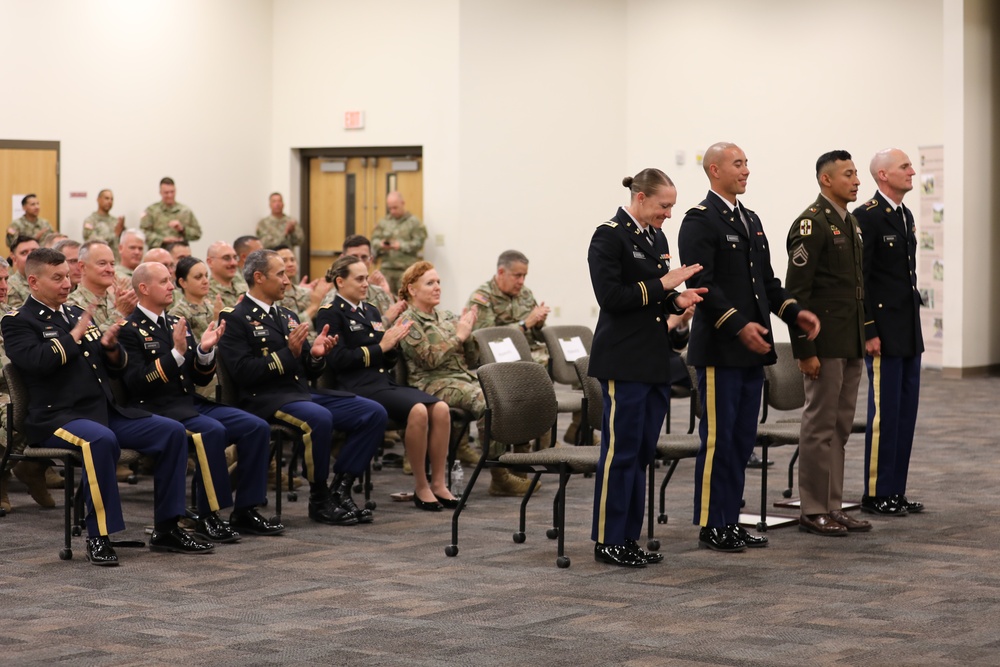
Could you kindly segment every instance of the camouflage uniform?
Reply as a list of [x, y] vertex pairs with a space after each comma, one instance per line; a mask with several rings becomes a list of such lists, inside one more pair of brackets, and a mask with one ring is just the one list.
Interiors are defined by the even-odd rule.
[[116, 264], [115, 269], [115, 273], [116, 279], [120, 282], [123, 280], [127, 282], [130, 288], [134, 269], [130, 269], [121, 264]]
[[[6, 445], [7, 419], [7, 408], [6, 404], [9, 402], [8, 391], [5, 377], [0, 373], [0, 424], [1, 432], [5, 436], [0, 439], [0, 459], [4, 454]], [[2, 334], [0, 334], [0, 368], [9, 362], [5, 352]], [[8, 304], [0, 302], [0, 312], [7, 313], [9, 308]], [[7, 471], [2, 471], [2, 475], [7, 475]], [[14, 451], [19, 451], [20, 447], [16, 447]], [[21, 445], [23, 448], [23, 441]]]
[[[150, 205], [146, 210], [140, 221], [140, 226], [146, 237], [147, 248], [159, 248], [165, 237], [182, 237], [189, 242], [195, 241], [201, 238], [202, 232], [199, 222], [189, 207], [176, 202], [172, 207], [168, 207], [161, 201]], [[168, 223], [172, 220], [177, 220], [184, 226], [184, 232], [178, 232], [171, 228]]]
[[[427, 230], [421, 221], [410, 213], [406, 213], [401, 219], [396, 219], [388, 215], [376, 224], [371, 240], [371, 247], [374, 255], [381, 259], [380, 269], [387, 279], [392, 290], [397, 291], [403, 272], [412, 264], [423, 258], [423, 247], [427, 237]], [[400, 250], [385, 250], [381, 248], [382, 242], [387, 240], [400, 242]]]
[[[469, 368], [478, 361], [478, 349], [475, 339], [471, 336], [462, 344], [455, 335], [458, 317], [449, 311], [437, 311], [427, 314], [410, 306], [400, 318], [400, 322], [413, 321], [408, 334], [400, 342], [400, 348], [406, 360], [409, 384], [446, 402], [449, 406], [462, 408], [475, 416], [480, 434], [486, 432], [483, 417], [485, 410], [485, 400], [482, 390]], [[489, 451], [490, 458], [498, 458], [504, 451], [504, 447], [498, 443], [492, 442]]]
[[283, 215], [279, 218], [271, 215], [259, 221], [256, 230], [256, 235], [260, 240], [264, 248], [272, 248], [283, 244], [293, 248], [300, 246], [304, 241], [304, 235], [301, 225], [298, 221], [290, 236], [285, 234], [285, 229], [291, 216]]
[[96, 300], [97, 304], [93, 316], [93, 322], [101, 331], [105, 331], [112, 325], [121, 320], [123, 316], [116, 308], [113, 290], [109, 288], [105, 293], [104, 297], [100, 298], [80, 283], [74, 291], [70, 293], [66, 303], [77, 306], [85, 310]]
[[[176, 317], [184, 317], [196, 341], [200, 342], [201, 338], [207, 330], [209, 324], [215, 320], [214, 305], [214, 298], [210, 299], [206, 296], [201, 305], [193, 304], [185, 299], [181, 290], [175, 290], [174, 295], [174, 302], [169, 311], [170, 315]], [[213, 377], [212, 381], [204, 387], [196, 387], [196, 392], [203, 397], [214, 401], [216, 397], [217, 378]]]
[[[475, 306], [479, 309], [473, 329], [478, 329], [496, 326], [515, 325], [526, 319], [538, 304], [529, 288], [523, 287], [519, 295], [512, 297], [502, 292], [496, 282], [495, 277], [474, 290], [468, 301], [468, 308]], [[532, 357], [535, 362], [547, 366], [549, 359], [548, 351], [541, 332], [541, 327], [527, 329], [525, 333], [531, 348]]]
[[8, 282], [8, 288], [7, 309], [15, 309], [21, 306], [30, 294], [30, 290], [25, 277], [21, 273], [11, 270]]
[[23, 235], [32, 237], [40, 242], [46, 233], [54, 231], [52, 225], [45, 219], [39, 217], [33, 222], [29, 221], [25, 215], [11, 222], [11, 226], [15, 231], [14, 235], [8, 232], [7, 237], [7, 243], [9, 248], [10, 243], [14, 241], [17, 235]]
[[229, 287], [226, 287], [214, 279], [214, 276], [210, 277], [210, 284], [207, 299], [214, 304], [217, 295], [221, 295], [223, 303], [225, 307], [234, 307], [241, 296], [247, 292], [248, 288], [246, 282], [238, 272], [234, 277]]
[[312, 322], [313, 318], [309, 317], [307, 310], [310, 304], [310, 298], [311, 292], [309, 288], [300, 285], [292, 284], [285, 292], [284, 296], [279, 305], [296, 313], [300, 322]]
[[83, 239], [85, 243], [92, 240], [101, 240], [106, 242], [110, 246], [113, 251], [116, 263], [120, 261], [118, 246], [119, 237], [115, 232], [118, 221], [117, 217], [97, 211], [93, 213], [83, 221]]

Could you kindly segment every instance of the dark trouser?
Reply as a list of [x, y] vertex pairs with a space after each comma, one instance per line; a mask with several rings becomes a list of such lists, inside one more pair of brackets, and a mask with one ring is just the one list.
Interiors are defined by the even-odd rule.
[[185, 494], [187, 462], [187, 436], [184, 427], [177, 421], [154, 415], [146, 418], [130, 419], [120, 416], [112, 410], [109, 415], [109, 426], [83, 419], [72, 420], [56, 430], [54, 434], [41, 443], [42, 446], [78, 451], [83, 461], [82, 469], [87, 505], [86, 522], [89, 536], [105, 536], [125, 529], [122, 513], [116, 471], [121, 447], [135, 450], [154, 459], [154, 522], [161, 523], [176, 519], [186, 513]]
[[865, 445], [865, 495], [878, 496], [905, 495], [909, 463], [912, 447], [918, 408], [921, 361], [921, 354], [912, 357], [872, 356], [865, 357], [869, 381], [867, 422]]
[[719, 528], [738, 523], [744, 488], [746, 463], [754, 448], [764, 377], [763, 366], [745, 367], [697, 367], [698, 390], [702, 413], [699, 429], [701, 444], [695, 464], [694, 524], [704, 527]]
[[592, 538], [595, 542], [612, 545], [623, 545], [626, 539], [638, 540], [641, 534], [645, 509], [646, 468], [654, 460], [657, 440], [661, 431], [669, 403], [670, 385], [608, 380], [601, 380], [604, 408], [601, 436], [601, 452], [595, 477], [595, 493]]

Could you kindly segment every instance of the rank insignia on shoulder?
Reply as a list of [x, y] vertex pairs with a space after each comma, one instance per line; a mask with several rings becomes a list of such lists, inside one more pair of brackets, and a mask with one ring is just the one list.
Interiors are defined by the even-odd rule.
[[878, 205], [878, 201], [876, 199], [872, 199], [865, 203], [866, 209], [866, 210], [870, 210], [876, 206]]
[[698, 205], [692, 206], [689, 210], [689, 212], [694, 210], [703, 211], [707, 210], [707, 207], [703, 206], [705, 205]]
[[225, 307], [227, 308], [223, 308], [221, 312], [227, 312], [225, 313], [231, 312], [235, 309], [232, 307]]
[[793, 252], [791, 258], [793, 265], [800, 268], [805, 266], [808, 262], [809, 256], [808, 252], [803, 244], [799, 244]]
[[807, 218], [801, 220], [799, 224], [800, 227], [799, 232], [801, 236], [807, 236], [811, 235], [812, 231], [812, 220]]
[[8, 311], [3, 315], [6, 316], [15, 316], [17, 315], [19, 311], [17, 309], [13, 309]]
[[121, 319], [117, 321], [117, 325], [120, 326], [124, 326], [129, 322], [125, 319]]
[[616, 228], [618, 225], [618, 223], [614, 221], [606, 221], [601, 223], [600, 222], [600, 226], [608, 226], [612, 228]]

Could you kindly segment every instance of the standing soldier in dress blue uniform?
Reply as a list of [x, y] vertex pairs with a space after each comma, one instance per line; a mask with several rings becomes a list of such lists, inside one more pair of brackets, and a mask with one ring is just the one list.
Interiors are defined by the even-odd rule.
[[69, 269], [63, 254], [45, 247], [31, 252], [25, 265], [31, 294], [21, 309], [5, 315], [0, 323], [9, 359], [23, 372], [29, 396], [24, 436], [40, 446], [78, 451], [83, 460], [83, 479], [87, 502], [87, 557], [94, 565], [115, 566], [119, 561], [108, 535], [125, 529], [115, 471], [121, 445], [155, 458], [154, 485], [154, 531], [150, 539], [151, 550], [190, 553], [211, 552], [215, 546], [179, 529], [177, 519], [185, 514], [187, 439], [184, 427], [177, 422], [139, 410], [120, 407], [113, 402], [110, 373], [121, 373], [128, 359], [118, 340], [118, 324], [102, 333], [91, 321], [91, 312], [65, 303], [70, 289]]
[[924, 349], [919, 312], [922, 300], [916, 285], [916, 243], [914, 215], [902, 204], [903, 196], [913, 188], [914, 169], [907, 155], [899, 149], [887, 149], [875, 154], [869, 168], [878, 188], [873, 198], [853, 211], [864, 237], [863, 266], [865, 289], [865, 359], [869, 380], [868, 408], [865, 449], [865, 488], [861, 508], [868, 513], [898, 516], [921, 511], [924, 505], [906, 498], [907, 475], [915, 428], [919, 395], [921, 354]]
[[[196, 394], [195, 385], [207, 386], [214, 377], [216, 345], [226, 327], [211, 322], [197, 343], [185, 319], [167, 315], [167, 310], [172, 303], [174, 287], [168, 269], [160, 263], [142, 263], [133, 272], [132, 284], [138, 296], [138, 305], [120, 330], [120, 338], [128, 357], [125, 375], [130, 407], [145, 409], [182, 423], [192, 438], [198, 463], [198, 522], [195, 534], [216, 542], [235, 542], [241, 537], [234, 528], [245, 533], [271, 535], [283, 532], [283, 525], [269, 522], [257, 512], [256, 506], [265, 501], [270, 443], [270, 428], [264, 420], [238, 409], [213, 403]], [[225, 451], [229, 443], [235, 443], [240, 464], [235, 509], [228, 524], [219, 517], [219, 510], [234, 506]]]
[[820, 325], [815, 315], [801, 308], [773, 274], [767, 240], [759, 217], [736, 198], [745, 193], [749, 170], [745, 153], [733, 143], [716, 143], [704, 152], [703, 166], [710, 182], [710, 190], [705, 199], [686, 213], [678, 239], [681, 261], [703, 266], [702, 271], [688, 279], [689, 286], [708, 288], [703, 302], [695, 308], [687, 362], [696, 367], [702, 414], [700, 425], [701, 446], [695, 464], [694, 524], [700, 526], [699, 545], [719, 551], [741, 551], [747, 547], [766, 547], [767, 537], [751, 535], [737, 524], [745, 482], [745, 465], [754, 445], [764, 377], [763, 366], [776, 363], [769, 313], [774, 313], [791, 326], [799, 326], [810, 339], [816, 336]]
[[667, 319], [701, 300], [704, 289], [690, 289], [680, 293], [673, 289], [700, 270], [699, 264], [670, 270], [668, 243], [660, 229], [676, 202], [677, 190], [667, 175], [658, 169], [645, 169], [635, 176], [622, 179], [631, 194], [629, 206], [620, 208], [614, 218], [596, 227], [587, 255], [594, 292], [601, 309], [592, 346], [589, 374], [600, 380], [604, 401], [600, 459], [597, 468], [592, 536], [596, 561], [627, 567], [641, 567], [664, 560], [662, 554], [645, 552], [638, 544], [644, 518], [646, 469], [655, 457], [656, 444], [668, 408], [670, 393], [670, 344]]

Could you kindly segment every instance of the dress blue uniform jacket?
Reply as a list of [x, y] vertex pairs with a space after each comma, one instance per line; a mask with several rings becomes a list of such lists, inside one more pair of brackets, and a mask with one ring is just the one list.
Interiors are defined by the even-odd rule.
[[179, 367], [172, 353], [173, 344], [172, 329], [178, 318], [165, 314], [168, 327], [166, 332], [137, 307], [121, 328], [119, 338], [129, 356], [124, 379], [129, 392], [129, 403], [133, 406], [140, 406], [162, 416], [180, 421], [199, 416], [195, 403], [195, 385], [205, 386], [211, 382], [215, 372], [215, 363], [204, 366], [197, 362], [196, 349], [197, 344], [189, 326], [187, 330], [188, 347], [183, 365]]
[[294, 356], [288, 346], [288, 332], [300, 325], [295, 313], [277, 305], [280, 322], [276, 322], [251, 299], [245, 298], [236, 305], [221, 312], [220, 319], [226, 323], [226, 329], [218, 346], [218, 354], [236, 383], [241, 408], [264, 418], [269, 418], [284, 405], [298, 401], [311, 401], [313, 397], [307, 382], [321, 375], [326, 365], [326, 357], [316, 360], [311, 357], [309, 342], [304, 342], [300, 357]]
[[905, 222], [879, 192], [874, 197], [853, 211], [863, 235], [863, 269], [865, 289], [865, 339], [871, 339], [877, 336], [881, 338], [881, 354], [889, 356], [912, 357], [924, 351], [919, 312], [922, 301], [916, 283], [916, 262], [917, 241], [912, 213], [904, 206]]
[[[681, 261], [686, 265], [701, 264], [704, 268], [688, 280], [687, 285], [692, 288], [703, 287], [709, 289], [695, 309], [688, 351], [688, 363], [694, 366], [748, 367], [774, 364], [777, 358], [774, 351], [770, 312], [774, 313], [790, 326], [794, 325], [801, 308], [773, 274], [768, 243], [759, 217], [752, 211], [743, 208], [749, 227], [749, 232], [737, 214], [715, 193], [709, 192], [705, 199], [687, 212], [680, 228], [678, 240]], [[751, 321], [759, 323], [769, 331], [765, 338], [773, 347], [765, 356], [752, 352], [737, 340], [738, 332]]]
[[318, 329], [329, 324], [329, 335], [339, 337], [338, 342], [328, 356], [328, 364], [334, 375], [336, 386], [345, 390], [366, 394], [393, 386], [392, 371], [398, 360], [398, 353], [395, 348], [384, 354], [379, 345], [385, 330], [380, 312], [372, 305], [363, 302], [357, 310], [338, 294], [332, 303], [320, 308], [316, 317]]
[[84, 312], [80, 307], [64, 304], [63, 308], [69, 319], [68, 323], [57, 313], [30, 296], [20, 309], [4, 316], [1, 323], [7, 357], [23, 371], [29, 395], [29, 402], [25, 425], [25, 436], [29, 442], [42, 442], [67, 423], [77, 419], [92, 420], [105, 426], [109, 424], [109, 410], [113, 410], [123, 417], [135, 419], [149, 417], [150, 413], [141, 410], [125, 408], [114, 404], [109, 372], [118, 375], [125, 366], [127, 354], [119, 344], [120, 366], [111, 366], [100, 343], [102, 332], [93, 323], [79, 342], [73, 340], [70, 332]]
[[668, 335], [667, 318], [669, 314], [681, 314], [684, 309], [676, 306], [677, 291], [664, 289], [659, 279], [671, 269], [668, 243], [662, 232], [657, 232], [654, 246], [650, 246], [643, 233], [624, 209], [620, 209], [614, 218], [599, 225], [593, 235], [589, 249], [588, 260], [593, 288], [600, 308], [600, 313], [592, 345], [589, 374], [597, 379], [651, 383], [669, 383], [671, 379], [672, 344]]

